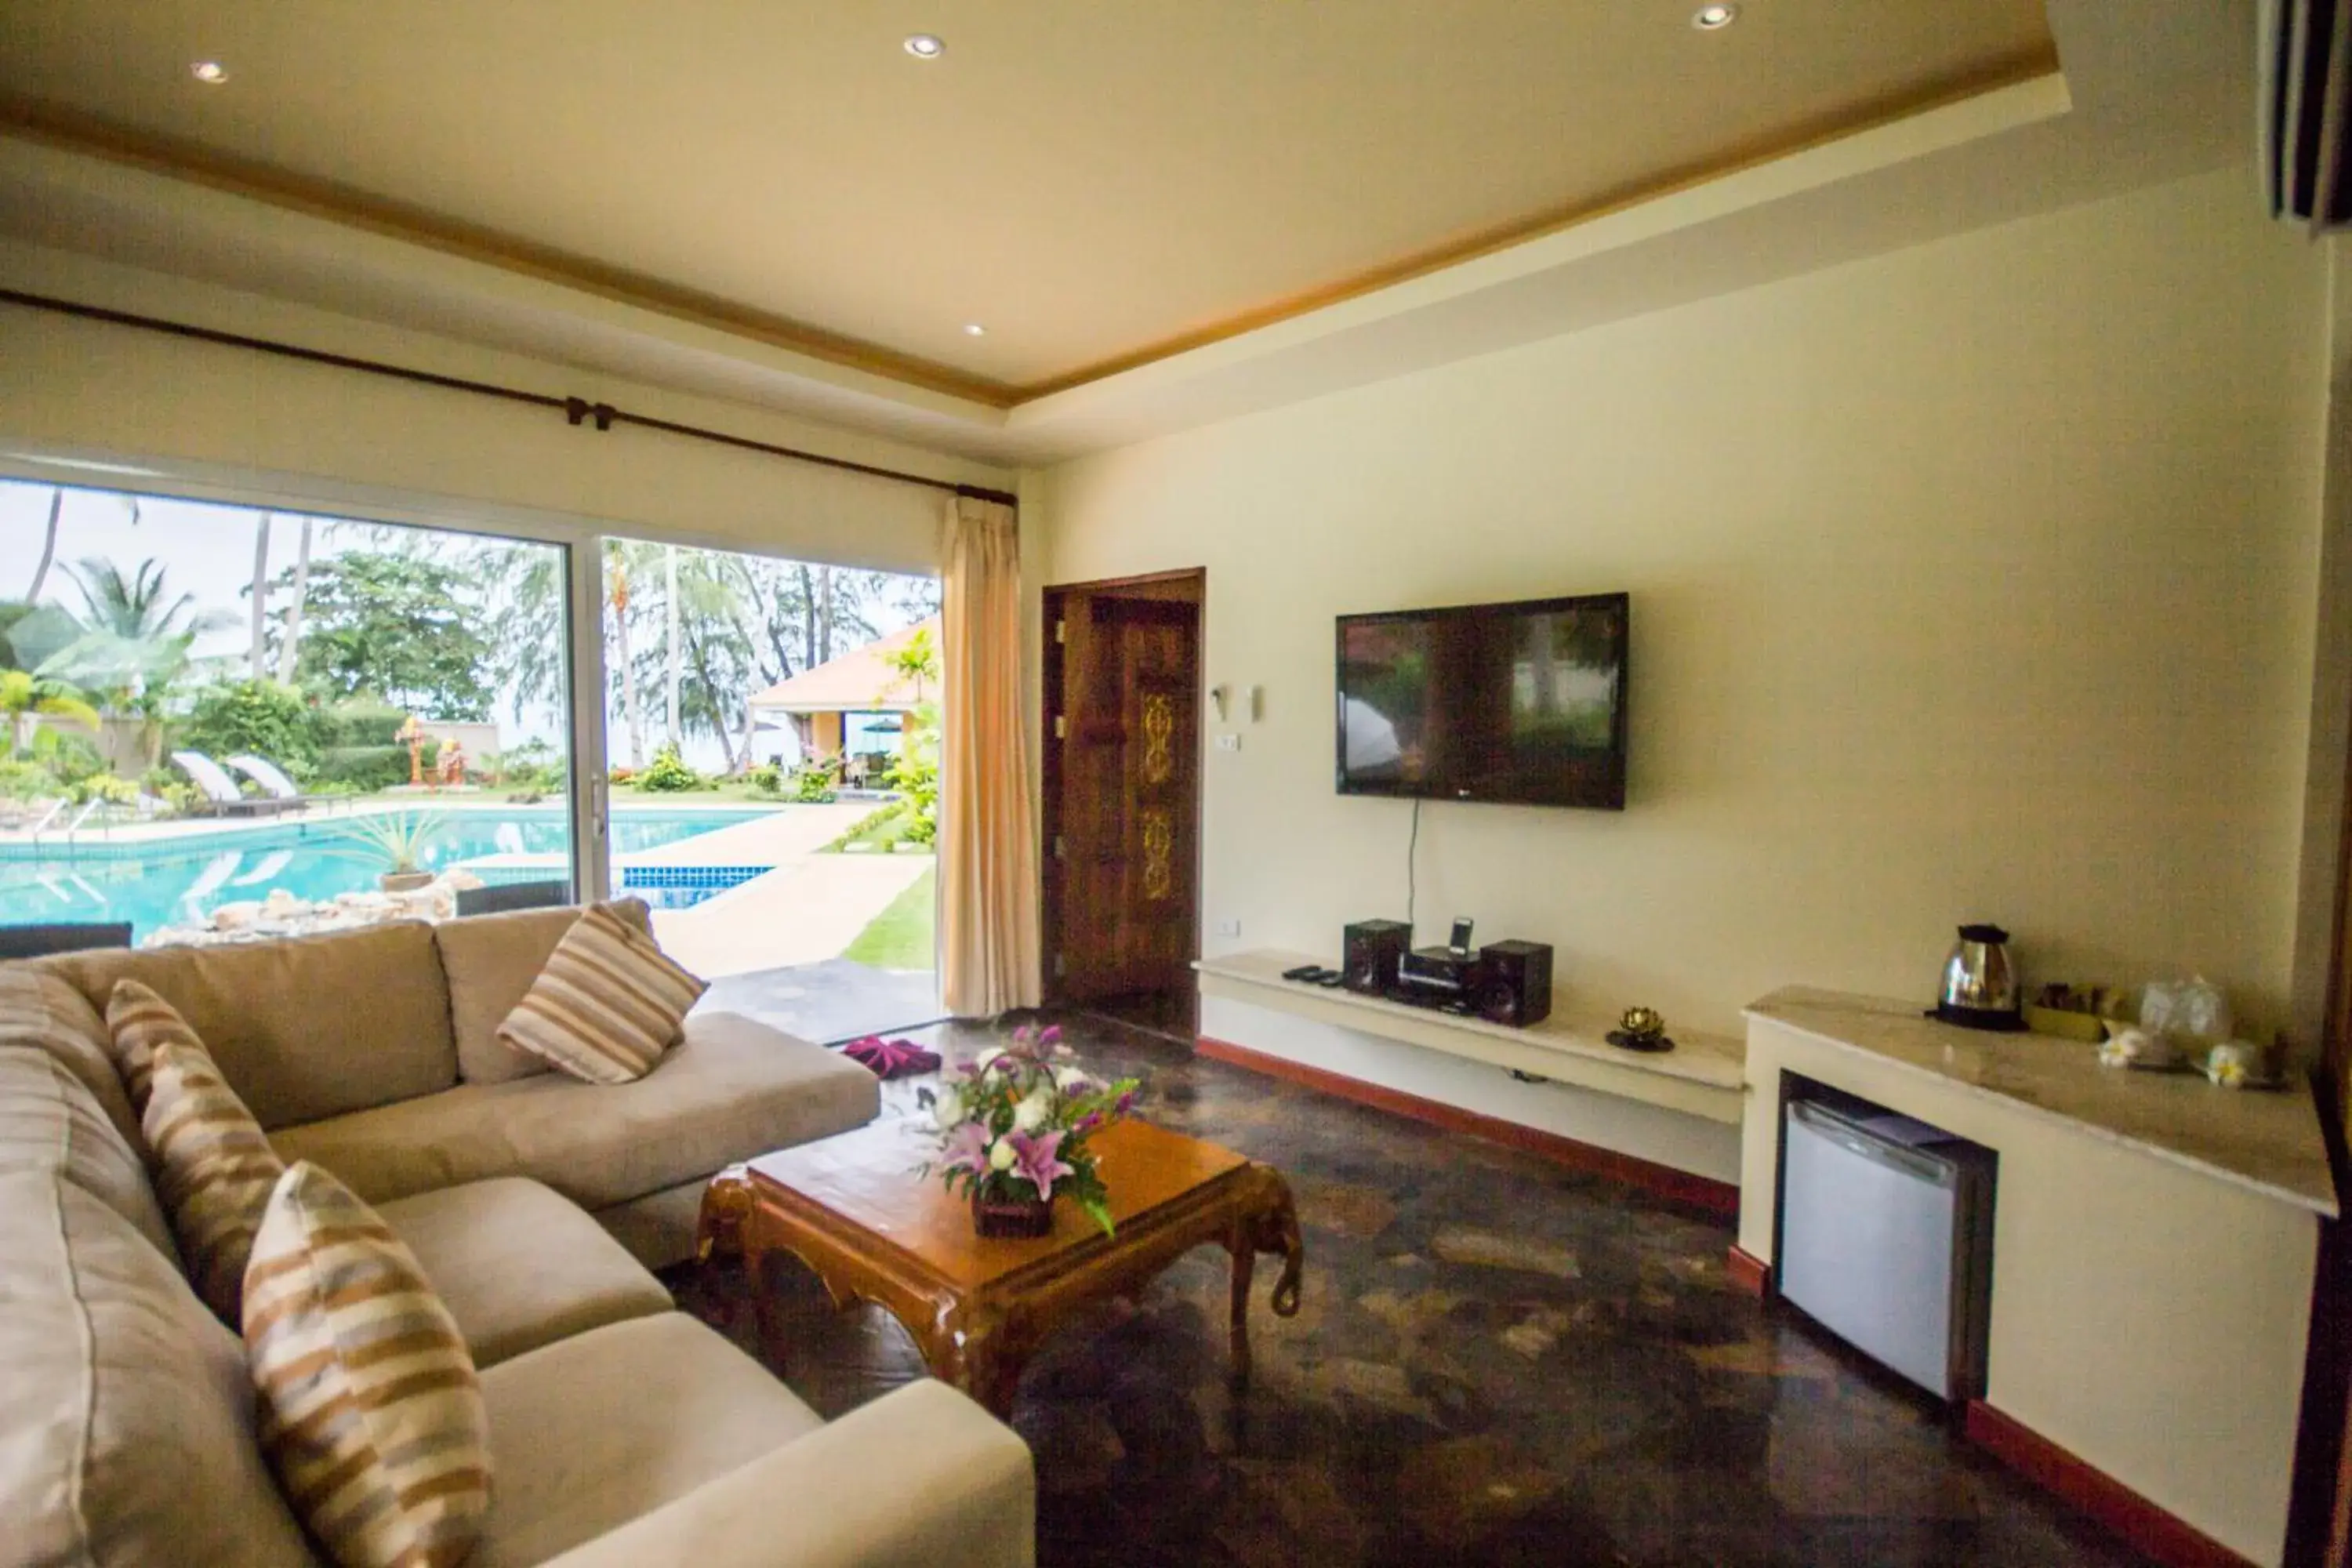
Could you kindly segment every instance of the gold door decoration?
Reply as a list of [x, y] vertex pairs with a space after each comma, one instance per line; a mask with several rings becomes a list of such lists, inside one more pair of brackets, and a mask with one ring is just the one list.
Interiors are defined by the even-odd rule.
[[1169, 812], [1156, 807], [1144, 810], [1140, 819], [1143, 853], [1142, 892], [1146, 901], [1160, 901], [1170, 898], [1173, 888], [1172, 857], [1174, 835]]
[[1147, 693], [1142, 700], [1142, 726], [1145, 746], [1141, 767], [1143, 783], [1157, 784], [1166, 783], [1173, 771], [1172, 742], [1174, 724], [1173, 704], [1169, 697], [1160, 693]]

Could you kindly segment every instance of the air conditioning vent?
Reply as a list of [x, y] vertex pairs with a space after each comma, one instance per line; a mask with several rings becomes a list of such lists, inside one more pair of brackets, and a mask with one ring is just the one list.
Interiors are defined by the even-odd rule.
[[2259, 132], [2263, 175], [2274, 216], [2308, 225], [2315, 234], [2352, 226], [2352, 0], [2261, 0], [2259, 53], [2262, 85]]

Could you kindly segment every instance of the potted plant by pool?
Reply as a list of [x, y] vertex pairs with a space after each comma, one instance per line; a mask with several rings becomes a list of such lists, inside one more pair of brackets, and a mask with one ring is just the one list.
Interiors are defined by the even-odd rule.
[[399, 812], [367, 816], [346, 824], [341, 833], [353, 843], [344, 853], [347, 857], [380, 866], [379, 886], [385, 894], [412, 891], [431, 884], [436, 874], [424, 866], [424, 851], [446, 828], [446, 818], [438, 814]]
[[929, 1109], [940, 1135], [941, 1156], [934, 1166], [950, 1190], [969, 1197], [976, 1230], [982, 1237], [1043, 1237], [1053, 1229], [1053, 1200], [1066, 1193], [1108, 1234], [1114, 1229], [1108, 1197], [1087, 1142], [1093, 1134], [1125, 1116], [1133, 1105], [1139, 1080], [1098, 1081], [1074, 1064], [1056, 1027], [1040, 1031], [1025, 1026], [1015, 1031], [1010, 1047], [992, 1047], [952, 1071], [943, 1088], [919, 1091], [918, 1101]]

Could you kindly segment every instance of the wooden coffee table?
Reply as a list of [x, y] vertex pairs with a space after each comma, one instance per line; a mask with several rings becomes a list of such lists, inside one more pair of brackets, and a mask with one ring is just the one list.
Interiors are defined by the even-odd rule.
[[897, 1119], [729, 1167], [713, 1179], [701, 1207], [701, 1251], [741, 1250], [764, 1338], [773, 1328], [761, 1263], [771, 1251], [791, 1253], [818, 1275], [837, 1308], [863, 1300], [887, 1309], [911, 1334], [933, 1373], [1005, 1415], [1024, 1363], [1048, 1332], [1085, 1303], [1135, 1293], [1185, 1252], [1203, 1244], [1221, 1244], [1231, 1254], [1230, 1355], [1235, 1383], [1248, 1379], [1247, 1310], [1256, 1253], [1279, 1254], [1285, 1261], [1270, 1303], [1278, 1317], [1297, 1313], [1303, 1252], [1292, 1196], [1281, 1173], [1228, 1150], [1129, 1119], [1092, 1138], [1117, 1229], [1110, 1237], [1075, 1203], [1056, 1203], [1055, 1230], [1044, 1238], [980, 1238], [966, 1202], [915, 1169], [936, 1155], [936, 1140], [920, 1122]]

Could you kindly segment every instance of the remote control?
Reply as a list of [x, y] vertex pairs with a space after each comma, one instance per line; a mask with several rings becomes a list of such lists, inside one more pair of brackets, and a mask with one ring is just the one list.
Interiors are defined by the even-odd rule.
[[1321, 965], [1310, 963], [1294, 967], [1282, 973], [1282, 978], [1287, 981], [1312, 981], [1319, 977], [1325, 971]]

